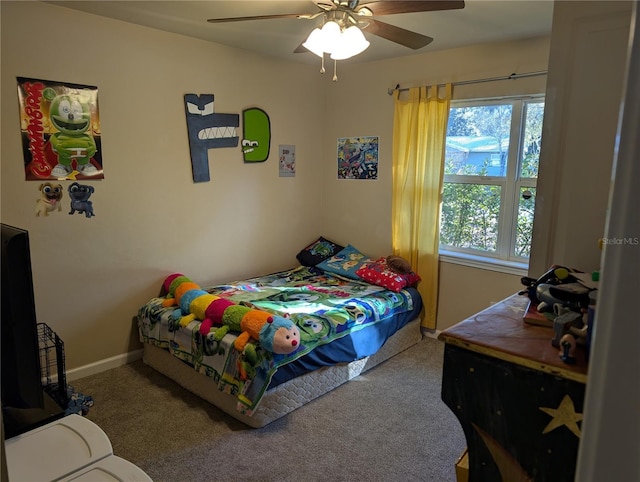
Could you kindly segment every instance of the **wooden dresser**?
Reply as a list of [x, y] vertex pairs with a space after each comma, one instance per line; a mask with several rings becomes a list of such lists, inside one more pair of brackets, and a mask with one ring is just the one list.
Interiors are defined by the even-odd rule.
[[550, 343], [554, 335], [553, 329], [524, 323], [523, 317], [528, 301], [527, 297], [516, 294], [442, 332], [439, 338], [445, 343], [442, 390], [442, 399], [460, 421], [467, 441], [469, 460], [469, 482], [514, 481], [562, 482], [573, 481], [580, 437], [587, 369], [584, 349], [579, 345], [574, 366], [561, 361], [559, 350]]

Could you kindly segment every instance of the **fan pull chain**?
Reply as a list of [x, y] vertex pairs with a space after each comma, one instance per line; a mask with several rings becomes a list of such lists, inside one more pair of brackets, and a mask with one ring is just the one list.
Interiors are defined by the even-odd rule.
[[337, 60], [334, 59], [334, 72], [333, 79], [332, 77], [333, 82], [336, 82], [338, 80], [337, 73]]
[[324, 58], [324, 52], [321, 58], [321, 66], [320, 73], [323, 74], [325, 73]]

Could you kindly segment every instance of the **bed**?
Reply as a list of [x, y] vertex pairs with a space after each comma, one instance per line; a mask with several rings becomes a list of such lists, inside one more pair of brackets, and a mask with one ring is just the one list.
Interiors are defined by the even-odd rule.
[[[288, 270], [240, 281], [200, 288], [211, 297], [242, 307], [284, 318], [299, 331], [299, 342], [292, 353], [275, 353], [263, 348], [258, 340], [250, 339], [252, 351], [235, 349], [239, 332], [226, 330], [221, 336], [218, 325], [202, 330], [202, 320], [188, 314], [178, 306], [167, 306], [168, 294], [151, 299], [140, 308], [138, 315], [138, 328], [144, 350], [143, 359], [146, 364], [250, 427], [263, 427], [357, 376], [418, 342], [421, 338], [419, 318], [423, 302], [417, 290], [409, 284], [417, 275], [399, 287], [388, 288], [376, 278], [373, 283], [355, 274], [380, 262], [363, 256], [354, 263], [353, 254], [339, 254], [346, 249], [336, 245], [330, 253], [323, 251], [322, 262], [313, 261]], [[338, 270], [332, 268], [332, 264], [341, 266]], [[350, 269], [349, 273], [342, 272], [343, 267]]]

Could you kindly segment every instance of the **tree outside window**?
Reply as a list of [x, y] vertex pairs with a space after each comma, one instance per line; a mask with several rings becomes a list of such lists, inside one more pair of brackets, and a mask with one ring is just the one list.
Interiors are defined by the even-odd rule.
[[528, 262], [531, 240], [544, 107], [544, 97], [528, 97], [503, 100], [453, 102], [450, 111], [446, 143], [443, 195], [440, 232], [441, 253], [462, 256], [469, 254], [485, 257], [490, 261], [499, 260], [521, 262]]

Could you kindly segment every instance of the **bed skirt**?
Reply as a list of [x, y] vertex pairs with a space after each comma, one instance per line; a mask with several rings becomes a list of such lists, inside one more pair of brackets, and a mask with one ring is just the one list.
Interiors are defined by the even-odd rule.
[[419, 342], [421, 338], [420, 319], [415, 319], [391, 336], [376, 354], [351, 362], [321, 368], [288, 381], [266, 391], [258, 407], [251, 417], [237, 411], [237, 397], [222, 392], [211, 379], [197, 372], [190, 366], [172, 355], [168, 351], [144, 342], [143, 362], [176, 382], [184, 388], [219, 408], [236, 419], [253, 428], [263, 427], [350, 380]]

